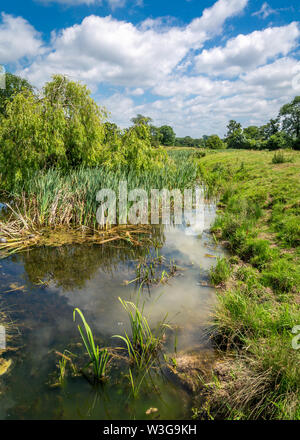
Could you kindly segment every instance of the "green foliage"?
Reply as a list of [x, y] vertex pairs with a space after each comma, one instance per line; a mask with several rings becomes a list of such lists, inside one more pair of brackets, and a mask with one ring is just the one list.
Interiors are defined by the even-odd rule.
[[176, 136], [174, 131], [172, 127], [166, 125], [159, 127], [160, 134], [161, 132], [162, 137], [161, 141], [162, 145], [167, 146], [171, 146], [175, 144], [175, 140]]
[[104, 123], [106, 116], [106, 110], [99, 107], [90, 96], [90, 92], [84, 85], [68, 80], [65, 76], [55, 75], [52, 81], [45, 85], [41, 98], [36, 97], [30, 90], [25, 90], [15, 95], [11, 102], [7, 104], [6, 115], [3, 119], [0, 132], [0, 141], [1, 145], [0, 158], [1, 189], [10, 190], [25, 183], [38, 171], [55, 167], [67, 172], [73, 168], [102, 166], [111, 171], [122, 170], [128, 172], [133, 169], [136, 173], [152, 172], [165, 166], [167, 161], [167, 154], [161, 147], [152, 148], [151, 128], [148, 124], [149, 118], [139, 117], [134, 126], [123, 132], [114, 124]]
[[110, 354], [106, 348], [100, 349], [98, 345], [95, 344], [94, 337], [91, 329], [85, 319], [83, 314], [79, 308], [75, 308], [73, 314], [73, 319], [75, 322], [76, 313], [78, 313], [81, 318], [84, 325], [85, 335], [80, 325], [78, 325], [78, 329], [90, 359], [89, 365], [91, 364], [93, 368], [93, 372], [95, 380], [102, 381], [106, 379], [106, 374], [108, 363], [110, 358]]
[[195, 139], [189, 136], [186, 136], [182, 138], [176, 138], [175, 141], [174, 145], [176, 146], [189, 147], [194, 147], [198, 148], [201, 147], [205, 147], [205, 143], [204, 139]]
[[241, 130], [242, 128], [241, 124], [236, 122], [235, 120], [230, 120], [227, 126], [227, 134], [226, 136], [227, 138], [231, 136], [237, 131]]
[[97, 106], [86, 87], [71, 81], [62, 76], [55, 75], [52, 81], [46, 84], [42, 98], [38, 98], [29, 91], [19, 92], [6, 107], [6, 116], [3, 120], [0, 132], [1, 154], [0, 168], [1, 180], [1, 186], [9, 190], [15, 183], [25, 181], [36, 171], [54, 166], [64, 169], [80, 165], [91, 166], [96, 165], [102, 157], [104, 131], [102, 122], [105, 116], [105, 111]]
[[152, 146], [157, 147], [161, 145], [163, 136], [159, 128], [152, 125], [150, 126], [151, 144]]
[[156, 358], [161, 347], [163, 336], [166, 328], [170, 326], [165, 323], [166, 317], [158, 324], [154, 333], [151, 329], [147, 320], [143, 314], [143, 308], [140, 310], [137, 305], [129, 301], [123, 301], [120, 297], [119, 300], [127, 313], [129, 317], [131, 329], [131, 338], [125, 330], [125, 336], [119, 335], [115, 335], [112, 337], [121, 339], [126, 345], [130, 359], [139, 369], [148, 369]]
[[255, 140], [259, 140], [260, 138], [260, 131], [259, 127], [255, 126], [250, 126], [246, 128], [244, 128], [243, 132], [246, 137], [246, 138]]
[[226, 258], [219, 258], [218, 257], [216, 266], [211, 269], [210, 272], [210, 278], [211, 282], [215, 285], [218, 285], [226, 281], [230, 276], [232, 272], [231, 266], [229, 262]]
[[7, 72], [5, 75], [5, 89], [0, 89], [0, 115], [5, 113], [7, 103], [11, 102], [15, 96], [17, 94], [21, 92], [25, 91], [33, 93], [34, 89], [32, 85], [26, 80], [20, 77]]
[[225, 145], [219, 137], [218, 135], [210, 135], [206, 140], [206, 148], [211, 149], [224, 149], [225, 147]]
[[268, 148], [270, 150], [275, 150], [287, 148], [289, 144], [288, 145], [288, 140], [286, 135], [282, 132], [279, 132], [275, 134], [270, 136], [266, 143], [266, 148]]
[[283, 129], [287, 134], [291, 136], [299, 139], [300, 135], [300, 96], [296, 96], [293, 101], [289, 103], [284, 105], [280, 110], [279, 116], [280, 116], [282, 121]]
[[148, 125], [152, 122], [152, 118], [139, 114], [135, 117], [131, 118], [131, 122], [135, 125]]

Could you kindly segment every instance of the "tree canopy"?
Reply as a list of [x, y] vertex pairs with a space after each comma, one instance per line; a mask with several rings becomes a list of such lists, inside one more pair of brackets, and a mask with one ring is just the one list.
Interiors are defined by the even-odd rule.
[[7, 72], [5, 75], [5, 88], [0, 90], [0, 115], [5, 113], [6, 104], [12, 100], [16, 94], [20, 93], [21, 91], [25, 90], [29, 91], [33, 93], [34, 89], [32, 85], [25, 79]]

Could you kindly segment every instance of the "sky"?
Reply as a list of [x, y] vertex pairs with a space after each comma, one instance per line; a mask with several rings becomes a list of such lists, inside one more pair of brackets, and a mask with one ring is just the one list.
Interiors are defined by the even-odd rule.
[[233, 118], [245, 126], [261, 125], [276, 116], [281, 106], [300, 93], [300, 7], [299, 0], [270, 0], [266, 2], [258, 0], [27, 0], [0, 1], [0, 63], [6, 70], [26, 78], [38, 89], [56, 73], [66, 74], [70, 79], [87, 83], [97, 104], [105, 106], [110, 113], [109, 119], [122, 127], [129, 127], [131, 118], [139, 113], [151, 117], [155, 125], [171, 125], [178, 136], [199, 137], [212, 134], [225, 135], [227, 122]]

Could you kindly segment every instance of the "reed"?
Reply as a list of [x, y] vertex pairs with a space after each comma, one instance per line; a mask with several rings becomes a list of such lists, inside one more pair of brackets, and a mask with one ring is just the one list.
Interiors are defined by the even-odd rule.
[[171, 328], [166, 322], [167, 314], [162, 321], [157, 324], [156, 329], [152, 331], [146, 318], [143, 314], [144, 310], [139, 308], [137, 303], [137, 305], [132, 302], [122, 300], [119, 296], [119, 300], [127, 313], [130, 321], [131, 331], [131, 338], [125, 330], [125, 336], [121, 335], [115, 335], [112, 337], [121, 339], [125, 343], [131, 362], [141, 369], [149, 369], [157, 357], [161, 348], [164, 335], [166, 328]]
[[79, 308], [75, 308], [73, 314], [73, 319], [75, 322], [76, 313], [78, 313], [83, 323], [85, 331], [84, 335], [82, 328], [79, 324], [78, 329], [88, 354], [90, 358], [90, 362], [86, 366], [92, 365], [94, 378], [97, 381], [104, 381], [107, 377], [107, 369], [110, 358], [110, 354], [106, 348], [100, 349], [98, 345], [95, 344], [94, 337], [91, 329], [85, 319], [83, 314]]

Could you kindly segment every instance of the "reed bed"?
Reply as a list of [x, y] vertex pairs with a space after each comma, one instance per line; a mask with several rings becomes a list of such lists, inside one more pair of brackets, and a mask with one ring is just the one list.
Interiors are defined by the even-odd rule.
[[102, 226], [97, 223], [96, 214], [99, 204], [96, 199], [97, 192], [104, 188], [112, 189], [118, 194], [120, 181], [127, 181], [128, 191], [137, 188], [145, 189], [150, 196], [150, 189], [171, 189], [176, 188], [181, 189], [190, 187], [195, 183], [198, 173], [198, 166], [192, 161], [183, 162], [178, 167], [174, 161], [170, 161], [162, 168], [157, 168], [156, 172], [150, 172], [137, 173], [136, 171], [120, 170], [109, 171], [104, 168], [83, 168], [72, 171], [66, 174], [57, 169], [52, 169], [45, 172], [38, 172], [32, 178], [20, 185], [16, 185], [5, 208], [2, 212], [0, 220], [0, 250], [4, 250], [5, 257], [12, 252], [21, 251], [37, 244], [48, 244], [49, 231], [68, 230], [79, 232], [78, 241], [85, 235], [85, 240], [101, 243], [123, 239], [138, 244], [139, 240], [135, 239], [132, 235], [147, 234], [151, 230], [146, 226]]

